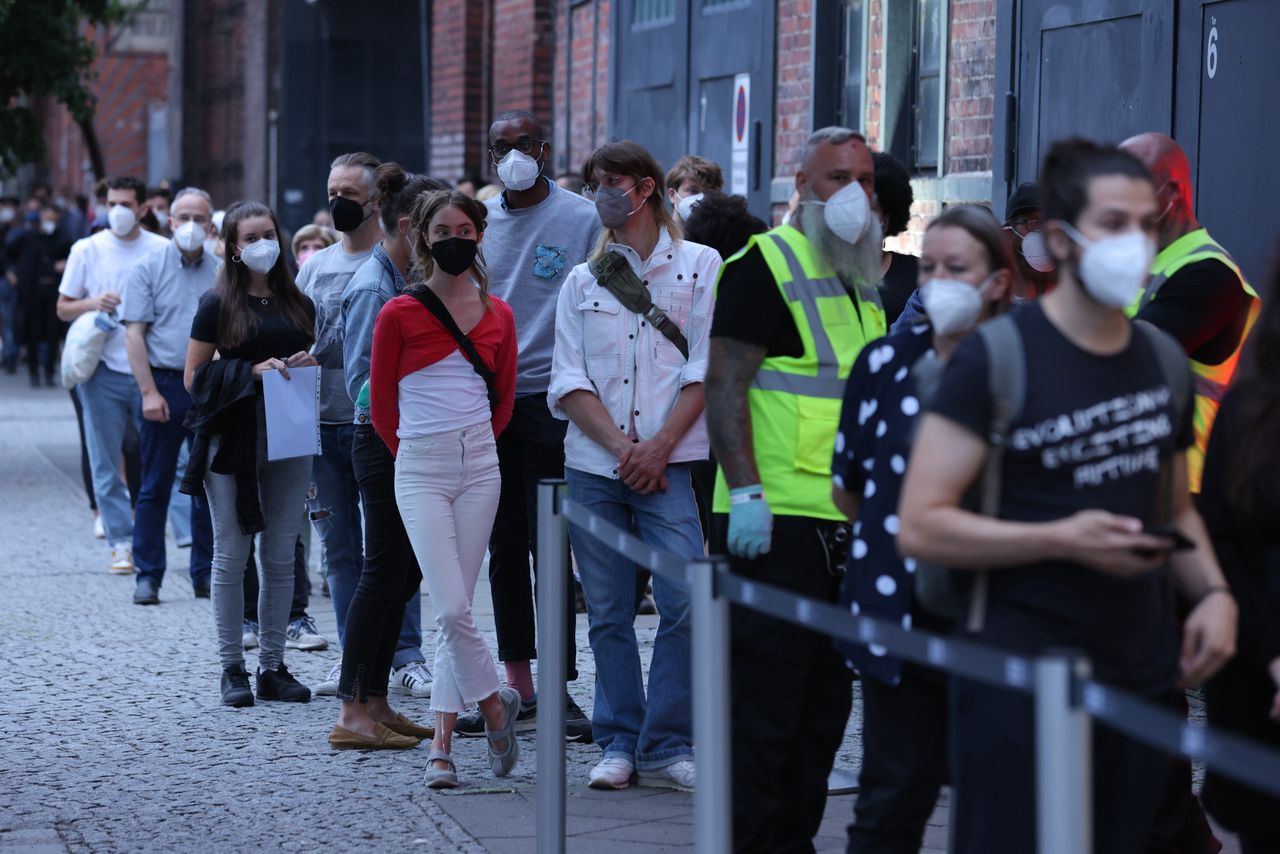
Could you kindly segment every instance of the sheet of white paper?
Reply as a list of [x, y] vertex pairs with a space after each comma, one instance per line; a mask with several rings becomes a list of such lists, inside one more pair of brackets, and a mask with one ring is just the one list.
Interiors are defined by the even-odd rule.
[[268, 459], [272, 461], [321, 454], [319, 419], [320, 368], [316, 366], [289, 368], [290, 379], [286, 381], [279, 371], [268, 371], [263, 374], [263, 385], [266, 422]]

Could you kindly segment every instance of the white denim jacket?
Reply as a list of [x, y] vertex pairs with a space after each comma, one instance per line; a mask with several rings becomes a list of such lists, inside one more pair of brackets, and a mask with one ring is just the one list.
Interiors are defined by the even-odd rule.
[[[707, 246], [683, 240], [675, 242], [664, 228], [650, 257], [642, 262], [633, 248], [613, 243], [606, 248], [620, 253], [649, 288], [654, 302], [681, 328], [689, 343], [688, 361], [664, 335], [624, 306], [596, 281], [585, 262], [568, 274], [559, 296], [548, 403], [554, 417], [568, 420], [559, 400], [574, 391], [585, 390], [597, 395], [622, 433], [642, 441], [654, 437], [668, 418], [683, 386], [704, 382], [715, 287], [722, 261], [718, 253]], [[605, 477], [617, 478], [617, 459], [570, 422], [565, 441], [566, 467]], [[701, 416], [674, 448], [669, 463], [705, 460], [710, 450], [704, 420]]]

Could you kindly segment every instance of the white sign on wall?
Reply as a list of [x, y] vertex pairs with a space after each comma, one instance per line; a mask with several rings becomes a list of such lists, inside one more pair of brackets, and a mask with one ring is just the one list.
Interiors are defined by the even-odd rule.
[[733, 90], [732, 150], [730, 177], [730, 194], [746, 195], [749, 190], [750, 114], [750, 75], [745, 73], [735, 75]]

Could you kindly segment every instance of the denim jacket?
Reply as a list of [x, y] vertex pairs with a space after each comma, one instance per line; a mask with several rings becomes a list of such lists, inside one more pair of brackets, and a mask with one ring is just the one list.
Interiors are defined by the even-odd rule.
[[345, 333], [343, 346], [345, 381], [349, 397], [356, 403], [354, 424], [371, 424], [369, 408], [359, 406], [358, 399], [361, 388], [369, 378], [371, 354], [375, 321], [384, 304], [405, 290], [407, 283], [380, 243], [374, 247], [373, 254], [354, 274], [342, 293], [341, 310]]

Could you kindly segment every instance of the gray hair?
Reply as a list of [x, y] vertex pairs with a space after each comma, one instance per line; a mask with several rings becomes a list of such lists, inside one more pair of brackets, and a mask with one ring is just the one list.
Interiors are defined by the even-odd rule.
[[210, 194], [202, 189], [194, 187], [186, 187], [179, 191], [174, 197], [172, 203], [176, 204], [179, 200], [188, 195], [194, 195], [200, 197], [207, 203], [212, 214], [214, 207]]
[[807, 163], [819, 146], [825, 144], [840, 145], [853, 140], [866, 144], [866, 139], [862, 134], [849, 128], [837, 126], [829, 126], [814, 131], [807, 139], [801, 163]]

